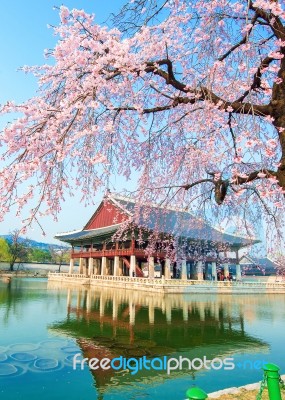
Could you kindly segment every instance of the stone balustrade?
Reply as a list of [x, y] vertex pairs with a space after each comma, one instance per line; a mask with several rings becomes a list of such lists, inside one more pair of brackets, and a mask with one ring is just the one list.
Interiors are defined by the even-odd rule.
[[48, 279], [52, 281], [70, 282], [93, 286], [115, 287], [129, 289], [153, 291], [158, 290], [161, 292], [170, 293], [244, 293], [285, 293], [285, 281], [281, 282], [253, 282], [221, 281], [199, 280], [165, 279], [163, 278], [147, 278], [124, 276], [93, 275], [58, 273], [49, 273]]

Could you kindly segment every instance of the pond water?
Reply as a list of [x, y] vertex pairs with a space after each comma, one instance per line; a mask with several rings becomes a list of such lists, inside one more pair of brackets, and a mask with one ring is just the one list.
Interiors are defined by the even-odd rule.
[[262, 378], [261, 364], [267, 362], [276, 363], [281, 369], [281, 373], [285, 373], [284, 329], [285, 325], [285, 295], [165, 295], [100, 288], [88, 289], [81, 287], [64, 287], [40, 278], [28, 279], [13, 278], [10, 283], [0, 282], [0, 397], [6, 400], [61, 399], [88, 399], [120, 400], [127, 399], [176, 400], [185, 399], [185, 391], [195, 384], [209, 393], [229, 386], [237, 386], [258, 381]]

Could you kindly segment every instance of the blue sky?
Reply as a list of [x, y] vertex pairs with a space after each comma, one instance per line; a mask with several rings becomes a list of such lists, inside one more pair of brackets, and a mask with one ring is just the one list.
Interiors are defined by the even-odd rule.
[[[97, 23], [105, 24], [111, 12], [116, 13], [127, 0], [111, 0], [107, 1], [91, 0], [67, 0], [63, 2], [56, 0], [2, 0], [1, 4], [0, 25], [0, 105], [8, 100], [23, 101], [35, 95], [37, 87], [36, 81], [33, 77], [16, 70], [25, 65], [40, 65], [47, 62], [44, 56], [44, 49], [53, 48], [56, 43], [57, 39], [53, 34], [53, 30], [47, 25], [58, 25], [59, 21], [58, 10], [54, 8], [63, 4], [70, 8], [79, 8], [95, 14]], [[53, 238], [56, 233], [79, 229], [83, 227], [95, 210], [94, 206], [87, 208], [80, 203], [81, 193], [75, 194], [75, 198], [67, 198], [63, 206], [63, 210], [59, 216], [58, 222], [54, 222], [51, 218], [45, 218], [40, 221], [47, 235], [42, 237], [42, 233], [37, 225], [27, 232], [27, 237], [42, 241], [59, 243]], [[0, 226], [0, 234], [6, 234], [21, 227], [21, 218], [17, 218], [11, 212]], [[123, 182], [118, 178], [112, 182], [118, 191], [124, 186]], [[102, 193], [96, 196], [95, 200], [97, 204], [102, 200]], [[0, 128], [3, 127], [3, 123], [9, 120], [0, 119]]]
[[[1, 4], [0, 27], [0, 105], [8, 100], [23, 101], [35, 95], [37, 87], [35, 79], [31, 76], [16, 70], [22, 65], [40, 65], [47, 62], [44, 56], [44, 49], [53, 48], [57, 40], [54, 36], [53, 31], [48, 25], [57, 25], [59, 21], [58, 12], [53, 6], [65, 5], [70, 8], [78, 8], [95, 14], [97, 23], [104, 24], [111, 12], [117, 12], [125, 2], [124, 0], [109, 0], [105, 1], [93, 0], [76, 1], [72, 0], [67, 0], [63, 2], [56, 0], [2, 0]], [[59, 217], [59, 221], [55, 223], [51, 218], [42, 219], [41, 222], [45, 230], [46, 236], [42, 236], [41, 231], [36, 225], [27, 232], [27, 237], [37, 240], [48, 242], [57, 242], [52, 238], [56, 233], [81, 228], [93, 213], [94, 207], [86, 208], [79, 202], [80, 194], [64, 203], [63, 210]], [[0, 224], [0, 234], [6, 234], [15, 229], [21, 227], [21, 221], [11, 213], [6, 218], [4, 222]], [[98, 205], [101, 199], [99, 194], [96, 199]], [[0, 127], [2, 127], [4, 121], [2, 120]]]

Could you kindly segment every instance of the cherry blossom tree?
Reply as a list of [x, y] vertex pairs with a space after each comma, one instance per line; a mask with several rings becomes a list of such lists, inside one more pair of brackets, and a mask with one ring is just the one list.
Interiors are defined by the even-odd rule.
[[[37, 95], [22, 104], [7, 103], [0, 108], [2, 113], [20, 113], [20, 117], [6, 126], [0, 136], [3, 166], [0, 176], [0, 207], [4, 215], [16, 201], [19, 211], [30, 202], [31, 212], [27, 223], [45, 213], [58, 214], [66, 193], [80, 190], [84, 199], [91, 202], [98, 188], [107, 187], [113, 175], [124, 176], [127, 180], [138, 176], [136, 196], [142, 203], [152, 201], [186, 208], [197, 215], [205, 215], [211, 220], [235, 218], [245, 226], [265, 220], [271, 233], [281, 235], [284, 222], [285, 164], [285, 17], [284, 4], [279, 0], [236, 1], [232, 0], [158, 0], [132, 0], [123, 9], [112, 28], [97, 25], [93, 16], [79, 10], [60, 9], [60, 25], [53, 30], [59, 39], [54, 49], [45, 52], [51, 63], [35, 67], [25, 67], [24, 71], [34, 73], [38, 79], [39, 87]], [[39, 201], [33, 207], [35, 195]]]

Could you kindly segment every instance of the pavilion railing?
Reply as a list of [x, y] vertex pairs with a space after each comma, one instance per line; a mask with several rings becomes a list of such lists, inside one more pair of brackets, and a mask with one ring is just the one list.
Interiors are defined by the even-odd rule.
[[[121, 256], [129, 256], [134, 255], [138, 257], [145, 258], [146, 258], [146, 254], [144, 250], [135, 248], [135, 249], [130, 248], [122, 249], [98, 249], [92, 248], [94, 249], [83, 250], [85, 249], [76, 249], [72, 250], [71, 255], [72, 258], [89, 258], [91, 257], [96, 258], [100, 258], [104, 256], [108, 257]], [[165, 254], [163, 253], [156, 252], [153, 256], [160, 258], [161, 258], [165, 256]]]

